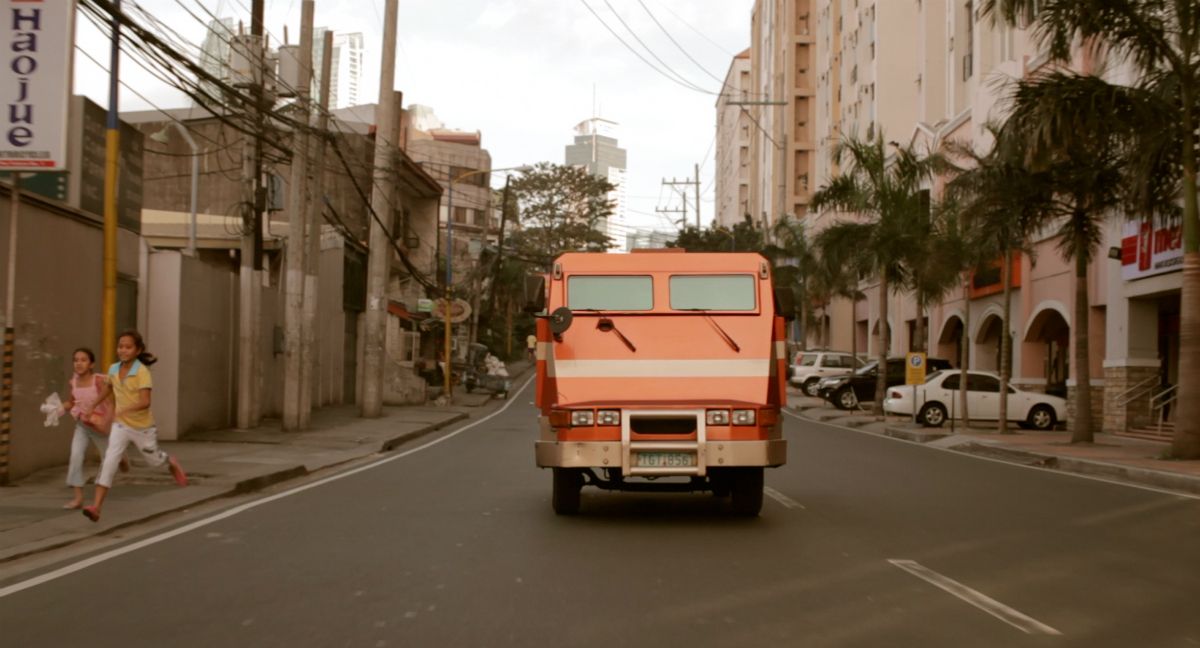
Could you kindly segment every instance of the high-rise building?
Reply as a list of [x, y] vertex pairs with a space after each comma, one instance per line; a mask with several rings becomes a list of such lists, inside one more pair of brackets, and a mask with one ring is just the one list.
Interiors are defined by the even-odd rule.
[[364, 41], [362, 32], [335, 35], [332, 52], [331, 93], [331, 105], [340, 108], [359, 104], [361, 99], [360, 92], [361, 80], [363, 75]]
[[802, 219], [807, 215], [809, 202], [816, 185], [815, 167], [817, 143], [815, 126], [816, 52], [813, 8], [814, 0], [756, 0], [752, 14], [750, 60], [750, 112], [751, 119], [749, 201], [751, 216], [758, 225], [767, 229], [783, 217], [790, 216]]
[[624, 235], [628, 228], [626, 213], [627, 208], [625, 175], [627, 166], [627, 151], [619, 146], [616, 134], [617, 123], [603, 118], [593, 117], [576, 125], [574, 143], [565, 147], [565, 164], [584, 168], [594, 176], [606, 179], [616, 187], [608, 196], [614, 205], [613, 214], [596, 228], [616, 241], [625, 241]]
[[750, 146], [753, 126], [746, 106], [730, 103], [748, 101], [750, 97], [750, 50], [747, 49], [733, 58], [723, 86], [723, 90], [717, 101], [717, 128], [715, 148], [716, 172], [715, 180], [716, 192], [716, 225], [731, 227], [742, 221], [747, 214], [751, 214], [749, 202], [750, 164]]

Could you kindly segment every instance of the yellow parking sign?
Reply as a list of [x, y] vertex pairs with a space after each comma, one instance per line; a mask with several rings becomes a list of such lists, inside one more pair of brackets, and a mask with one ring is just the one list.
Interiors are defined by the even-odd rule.
[[926, 353], [908, 353], [906, 357], [906, 369], [905, 373], [906, 381], [905, 385], [916, 385], [925, 383], [926, 373]]

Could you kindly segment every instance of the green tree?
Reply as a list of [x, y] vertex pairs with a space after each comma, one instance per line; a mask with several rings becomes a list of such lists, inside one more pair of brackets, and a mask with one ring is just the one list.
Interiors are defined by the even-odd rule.
[[[998, 125], [987, 126], [993, 137], [993, 146], [982, 155], [965, 145], [950, 145], [949, 150], [951, 155], [964, 161], [968, 165], [947, 184], [947, 213], [963, 222], [966, 229], [962, 233], [962, 264], [977, 266], [1000, 259], [1001, 283], [1003, 287], [1000, 351], [1000, 393], [998, 431], [1008, 433], [1007, 408], [1008, 385], [1011, 378], [1011, 313], [1012, 287], [1011, 270], [1015, 253], [1022, 252], [1032, 256], [1031, 237], [1053, 212], [1053, 186], [1048, 172], [1032, 170], [1019, 146]], [[965, 413], [965, 379], [962, 386]]]
[[822, 231], [817, 238], [818, 247], [839, 259], [851, 260], [856, 269], [876, 275], [879, 281], [879, 324], [878, 357], [880, 369], [876, 386], [874, 409], [876, 415], [883, 415], [883, 401], [886, 390], [886, 361], [889, 349], [888, 300], [890, 292], [900, 290], [910, 278], [910, 269], [907, 265], [916, 236], [913, 226], [927, 211], [921, 188], [938, 166], [937, 157], [921, 156], [910, 147], [895, 146], [894, 154], [888, 155], [883, 133], [879, 132], [873, 139], [846, 138], [836, 143], [832, 152], [834, 160], [845, 172], [833, 178], [812, 196], [813, 209], [831, 208], [859, 216], [859, 221], [838, 223]]
[[[1090, 102], [1076, 101], [1069, 104], [1046, 103], [1040, 114], [1063, 119], [1041, 119], [1035, 135], [1043, 144], [1090, 134], [1079, 126], [1124, 121], [1135, 126], [1122, 134], [1129, 153], [1125, 169], [1133, 190], [1147, 208], [1169, 209], [1182, 195], [1184, 252], [1177, 427], [1172, 449], [1176, 457], [1200, 459], [1200, 212], [1197, 193], [1197, 152], [1200, 142], [1197, 126], [1200, 119], [1200, 5], [1191, 0], [984, 0], [983, 12], [1011, 25], [1033, 23], [1037, 39], [1055, 61], [1069, 61], [1078, 42], [1105, 46], [1117, 57], [1132, 64], [1140, 75], [1134, 85], [1100, 88], [1091, 80], [1064, 74], [1060, 79], [1090, 89]], [[1069, 106], [1081, 112], [1065, 112]]]
[[747, 220], [736, 224], [733, 228], [721, 227], [702, 228], [693, 226], [687, 226], [680, 230], [676, 239], [666, 243], [667, 247], [684, 249], [690, 252], [761, 252], [764, 245], [763, 232]]
[[607, 194], [616, 188], [605, 179], [594, 176], [579, 168], [542, 162], [512, 182], [510, 189], [520, 214], [521, 229], [510, 236], [510, 248], [515, 259], [520, 259], [538, 269], [547, 269], [555, 258], [566, 251], [605, 251], [613, 246], [611, 239], [599, 229], [613, 213], [613, 205]]
[[803, 221], [786, 216], [776, 222], [772, 228], [773, 242], [765, 246], [762, 252], [772, 263], [774, 280], [777, 286], [789, 287], [798, 295], [797, 314], [799, 318], [800, 348], [807, 349], [808, 325], [812, 319], [812, 305], [827, 302], [827, 292], [821, 276], [815, 252], [807, 238]]

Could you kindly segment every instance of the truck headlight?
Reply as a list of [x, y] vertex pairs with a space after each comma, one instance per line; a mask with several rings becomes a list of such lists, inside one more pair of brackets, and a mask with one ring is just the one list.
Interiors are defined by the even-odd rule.
[[752, 409], [748, 409], [744, 410], [733, 410], [733, 425], [744, 426], [755, 425], [756, 421], [756, 411]]
[[600, 410], [597, 414], [597, 425], [608, 426], [613, 426], [620, 425], [621, 421], [621, 414], [619, 410]]
[[594, 423], [594, 414], [592, 410], [574, 410], [571, 414], [571, 426], [592, 426]]
[[721, 426], [729, 424], [729, 410], [706, 410], [706, 424], [708, 425]]

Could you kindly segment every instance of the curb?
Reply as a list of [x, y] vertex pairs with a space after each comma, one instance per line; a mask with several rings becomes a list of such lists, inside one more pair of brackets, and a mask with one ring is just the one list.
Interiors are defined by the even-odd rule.
[[379, 452], [389, 452], [403, 444], [471, 417], [466, 413], [458, 413], [457, 415], [444, 421], [432, 424], [419, 429], [398, 436], [384, 441], [381, 445]]

